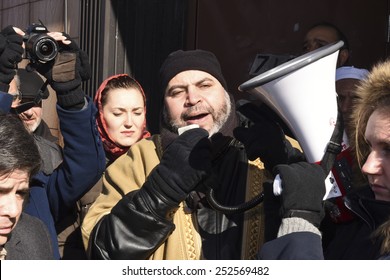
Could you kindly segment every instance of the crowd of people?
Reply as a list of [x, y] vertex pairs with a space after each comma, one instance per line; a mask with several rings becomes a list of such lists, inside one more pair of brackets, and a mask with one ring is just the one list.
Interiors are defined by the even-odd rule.
[[[286, 136], [285, 126], [271, 117], [256, 104], [248, 102], [237, 103], [229, 90], [217, 57], [207, 50], [176, 50], [167, 56], [159, 71], [159, 94], [161, 105], [160, 132], [151, 136], [147, 128], [146, 96], [141, 85], [129, 74], [116, 74], [104, 80], [92, 99], [83, 92], [81, 85], [91, 74], [88, 56], [67, 34], [60, 32], [47, 33], [60, 45], [57, 57], [49, 62], [32, 61], [23, 69], [18, 67], [23, 55], [23, 30], [8, 25], [0, 34], [0, 259], [149, 259], [154, 260], [245, 259], [390, 259], [390, 253], [390, 61], [379, 61], [370, 71], [348, 66], [349, 46], [346, 38], [338, 28], [326, 22], [312, 26], [305, 37], [303, 51], [307, 52], [339, 40], [345, 43], [339, 53], [335, 81], [339, 108], [358, 173], [364, 179], [342, 198], [353, 219], [345, 223], [331, 223], [324, 202], [326, 172], [321, 165], [307, 162], [304, 153], [292, 135]], [[53, 135], [43, 119], [42, 102], [49, 97], [48, 85], [55, 91], [61, 139]], [[273, 182], [276, 173], [280, 176], [283, 190], [280, 195], [274, 195]]]

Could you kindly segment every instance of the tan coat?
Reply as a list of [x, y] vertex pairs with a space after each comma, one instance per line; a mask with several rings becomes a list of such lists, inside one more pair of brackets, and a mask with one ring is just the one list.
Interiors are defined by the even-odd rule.
[[[111, 165], [107, 169], [103, 178], [103, 191], [92, 206], [86, 216], [82, 225], [83, 243], [87, 247], [90, 234], [96, 224], [104, 215], [108, 214], [111, 210], [124, 195], [141, 187], [145, 181], [148, 175], [156, 165], [160, 162], [158, 149], [155, 143], [159, 143], [156, 136], [152, 136], [153, 141], [144, 139], [131, 147], [127, 154], [120, 157]], [[174, 216], [174, 223], [176, 227], [165, 243], [156, 250], [151, 257], [151, 259], [182, 259], [187, 260], [202, 259], [201, 240], [196, 228], [195, 216], [186, 212], [182, 204]], [[242, 250], [242, 259], [253, 259], [263, 241], [264, 231], [263, 207], [261, 204], [245, 214], [244, 231], [244, 235]], [[247, 183], [247, 201], [262, 192], [262, 184], [269, 176], [260, 161], [249, 163], [249, 169]]]

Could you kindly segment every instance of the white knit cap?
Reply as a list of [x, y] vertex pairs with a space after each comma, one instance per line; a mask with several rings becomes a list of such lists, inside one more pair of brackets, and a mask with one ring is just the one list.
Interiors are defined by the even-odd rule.
[[366, 78], [369, 73], [369, 71], [365, 69], [361, 68], [356, 68], [352, 66], [343, 66], [336, 69], [336, 81], [343, 79], [349, 79], [347, 78], [353, 79], [362, 80]]

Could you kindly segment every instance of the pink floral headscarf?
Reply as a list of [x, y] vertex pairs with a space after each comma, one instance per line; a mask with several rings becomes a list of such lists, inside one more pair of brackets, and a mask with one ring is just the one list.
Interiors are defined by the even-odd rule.
[[[107, 131], [107, 125], [103, 116], [103, 106], [101, 102], [103, 95], [108, 93], [108, 91], [104, 91], [106, 87], [108, 82], [114, 79], [124, 76], [131, 77], [126, 74], [117, 74], [119, 75], [114, 75], [110, 77], [103, 81], [103, 82], [98, 89], [96, 93], [94, 98], [94, 102], [98, 110], [97, 123], [99, 133], [102, 139], [107, 158], [114, 160], [125, 153], [126, 153], [129, 147], [121, 147], [116, 144], [111, 138]], [[143, 128], [144, 132], [139, 140], [152, 136], [147, 130], [146, 127], [146, 117], [145, 119]], [[143, 97], [145, 105], [144, 109], [146, 114], [146, 98], [143, 90], [140, 84], [136, 80], [132, 78], [138, 85]]]

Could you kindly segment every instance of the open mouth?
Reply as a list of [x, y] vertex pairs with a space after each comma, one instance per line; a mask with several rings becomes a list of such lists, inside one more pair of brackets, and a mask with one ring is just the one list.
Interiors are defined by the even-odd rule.
[[207, 113], [203, 113], [205, 114], [201, 114], [192, 116], [187, 116], [185, 120], [187, 121], [196, 120], [202, 119], [208, 115]]

